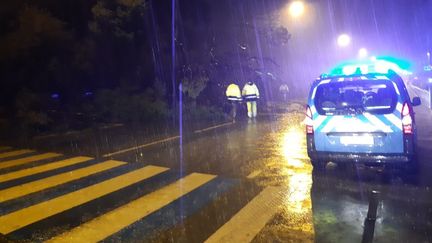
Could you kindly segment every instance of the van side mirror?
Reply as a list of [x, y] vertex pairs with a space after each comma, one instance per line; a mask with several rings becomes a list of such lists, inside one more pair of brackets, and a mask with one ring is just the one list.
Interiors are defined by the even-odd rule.
[[412, 100], [412, 106], [417, 106], [421, 105], [421, 99], [418, 97], [414, 97]]

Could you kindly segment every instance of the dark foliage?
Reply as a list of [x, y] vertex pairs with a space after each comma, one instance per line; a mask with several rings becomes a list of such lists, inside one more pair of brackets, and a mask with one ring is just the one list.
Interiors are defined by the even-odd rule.
[[224, 100], [224, 90], [227, 84], [234, 81], [241, 85], [251, 79], [260, 80], [262, 88], [269, 92], [268, 83], [276, 81], [280, 67], [270, 54], [277, 48], [286, 44], [290, 37], [287, 29], [271, 24], [271, 16], [265, 15], [280, 4], [277, 0], [267, 5], [264, 0], [255, 2], [195, 0], [186, 2], [177, 1], [175, 28], [175, 83], [172, 82], [172, 50], [171, 1], [137, 0], [66, 0], [62, 1], [48, 0], [31, 1], [25, 0], [4, 0], [0, 12], [0, 79], [2, 83], [0, 111], [1, 124], [6, 124], [8, 120], [27, 127], [49, 128], [60, 121], [65, 123], [77, 114], [85, 114], [75, 119], [86, 121], [112, 121], [151, 120], [170, 117], [175, 114], [178, 84], [183, 81], [183, 93], [186, 103], [194, 107], [207, 107], [211, 114], [211, 106], [222, 108]]

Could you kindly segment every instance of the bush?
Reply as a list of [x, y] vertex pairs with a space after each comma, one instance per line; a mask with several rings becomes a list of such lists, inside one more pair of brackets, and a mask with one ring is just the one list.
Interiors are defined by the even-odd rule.
[[47, 105], [48, 101], [44, 95], [35, 93], [29, 90], [25, 89], [21, 90], [17, 96], [15, 104], [16, 112], [16, 116], [18, 123], [17, 125], [22, 129], [27, 131], [30, 130], [43, 130], [47, 129], [50, 124], [50, 120], [47, 113]]
[[149, 89], [143, 92], [133, 93], [119, 89], [113, 90], [101, 90], [96, 94], [95, 103], [95, 112], [98, 120], [112, 122], [133, 122], [152, 121], [167, 118], [170, 113], [166, 102], [155, 98], [151, 89]]
[[184, 114], [184, 118], [187, 122], [189, 120], [193, 121], [202, 120], [223, 120], [227, 117], [226, 116], [222, 110], [221, 108], [212, 107], [196, 105], [186, 104], [185, 105], [183, 112]]

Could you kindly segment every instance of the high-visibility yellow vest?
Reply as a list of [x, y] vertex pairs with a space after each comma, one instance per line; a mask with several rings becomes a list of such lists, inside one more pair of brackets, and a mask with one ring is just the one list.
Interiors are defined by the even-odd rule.
[[228, 100], [237, 101], [241, 101], [242, 99], [241, 92], [239, 86], [233, 83], [234, 84], [231, 84], [227, 87], [226, 94]]
[[245, 100], [254, 100], [258, 99], [260, 95], [259, 96], [259, 91], [257, 87], [254, 83], [250, 84], [247, 83], [244, 87], [242, 91], [242, 96], [243, 96]]

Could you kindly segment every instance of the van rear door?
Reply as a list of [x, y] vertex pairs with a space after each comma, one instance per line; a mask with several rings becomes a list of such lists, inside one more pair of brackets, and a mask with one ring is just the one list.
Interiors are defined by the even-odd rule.
[[401, 111], [402, 107], [400, 99], [400, 93], [396, 85], [391, 80], [373, 80], [360, 79], [356, 80], [346, 81], [340, 82], [336, 81], [320, 84], [316, 87], [314, 101], [314, 107], [316, 111], [314, 118], [314, 133], [315, 149], [320, 152], [372, 153], [386, 154], [399, 153], [403, 153], [404, 149], [401, 116]]

